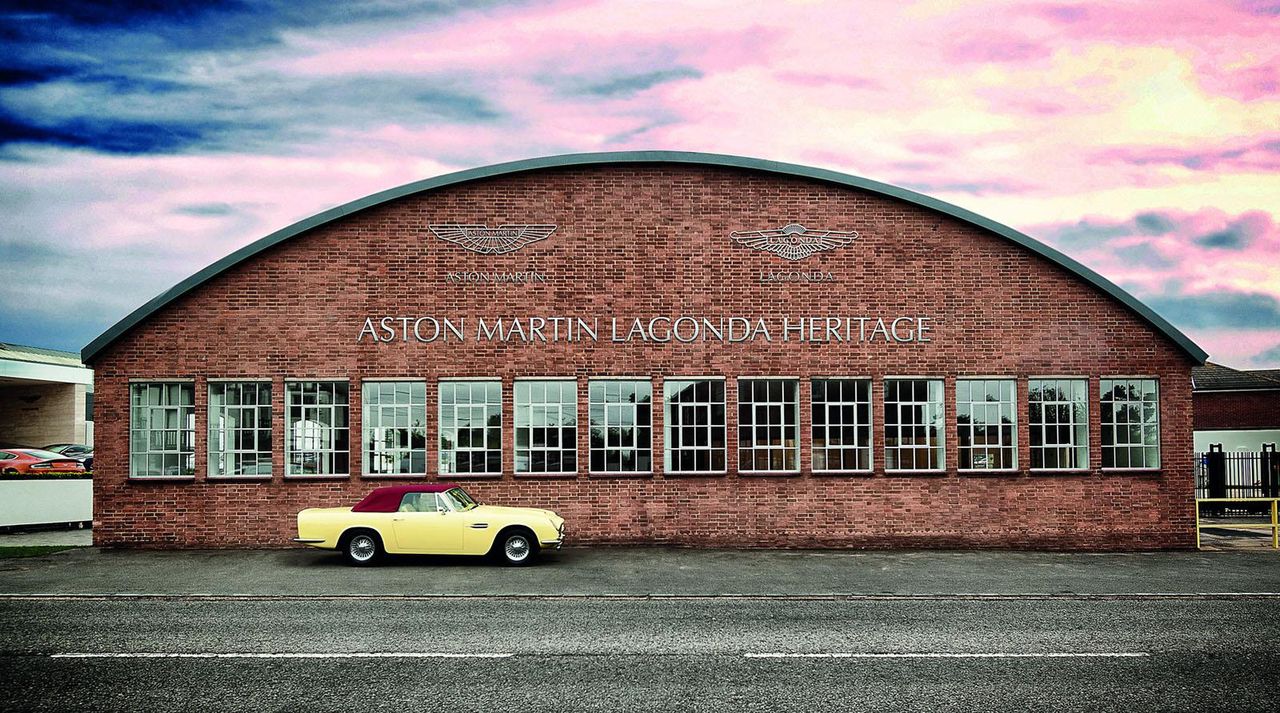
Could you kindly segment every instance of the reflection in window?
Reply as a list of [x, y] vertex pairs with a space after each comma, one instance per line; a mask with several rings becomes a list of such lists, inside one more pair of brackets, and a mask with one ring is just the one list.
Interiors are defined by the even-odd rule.
[[502, 473], [501, 410], [501, 381], [441, 381], [440, 386], [440, 474], [498, 474]]
[[195, 426], [194, 403], [194, 387], [193, 383], [151, 382], [130, 384], [131, 402], [130, 477], [183, 476], [194, 475], [194, 436]]
[[1017, 467], [1015, 383], [1012, 379], [961, 379], [956, 382], [958, 452], [960, 469], [975, 470], [1011, 470]]
[[1083, 469], [1088, 467], [1088, 414], [1087, 381], [1083, 379], [1033, 379], [1028, 382], [1028, 391], [1031, 469], [1062, 470]]
[[871, 464], [870, 379], [813, 379], [812, 384], [812, 427], [814, 470], [825, 472], [856, 471], [870, 471]]
[[215, 476], [263, 476], [272, 474], [271, 382], [214, 382], [209, 384], [209, 474]]
[[793, 380], [771, 379], [739, 379], [738, 451], [740, 471], [782, 471], [793, 472], [799, 470], [799, 419], [798, 382]]
[[590, 468], [592, 472], [646, 473], [652, 470], [652, 435], [651, 416], [652, 386], [649, 381], [623, 380], [592, 380], [589, 385], [590, 441]]
[[1157, 381], [1152, 379], [1101, 379], [1101, 410], [1102, 468], [1160, 468], [1159, 402]]
[[672, 379], [664, 382], [665, 421], [665, 465], [667, 471], [676, 473], [723, 472], [726, 468], [726, 414], [724, 381], [719, 379], [686, 380]]
[[894, 379], [885, 381], [885, 446], [886, 470], [941, 470], [944, 466], [943, 397], [943, 381], [934, 379]]
[[349, 472], [349, 389], [347, 381], [303, 381], [286, 383], [287, 408], [286, 431], [286, 476], [329, 475], [343, 475]]
[[515, 382], [515, 470], [519, 473], [572, 473], [577, 471], [577, 383], [571, 380], [522, 380]]
[[426, 384], [421, 382], [365, 382], [362, 386], [363, 466], [365, 475], [426, 475]]

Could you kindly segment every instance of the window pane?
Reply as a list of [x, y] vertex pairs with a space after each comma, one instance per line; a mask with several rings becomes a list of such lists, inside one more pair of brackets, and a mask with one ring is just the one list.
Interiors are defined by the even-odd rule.
[[934, 379], [896, 379], [886, 381], [886, 395], [884, 433], [885, 439], [886, 469], [894, 470], [942, 469], [944, 462], [944, 435], [942, 429], [943, 405], [943, 381]]
[[723, 382], [719, 380], [683, 380], [671, 379], [664, 383], [666, 422], [666, 465], [668, 470], [675, 472], [719, 472], [725, 469], [725, 439], [726, 417]]
[[[522, 473], [549, 473], [572, 472], [576, 467], [576, 421], [577, 399], [576, 382], [561, 380], [517, 382], [515, 392], [516, 424], [515, 459], [516, 471]], [[495, 440], [499, 437], [496, 430], [490, 429], [490, 439]]]

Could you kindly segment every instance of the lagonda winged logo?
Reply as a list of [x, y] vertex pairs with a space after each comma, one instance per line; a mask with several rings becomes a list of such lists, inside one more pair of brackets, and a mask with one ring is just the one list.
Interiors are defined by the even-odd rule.
[[468, 250], [483, 254], [494, 255], [514, 252], [534, 242], [546, 239], [558, 228], [556, 224], [538, 224], [530, 225], [506, 224], [493, 228], [484, 225], [462, 224], [436, 224], [427, 226], [429, 230], [439, 238], [459, 245]]
[[793, 223], [776, 229], [749, 231], [733, 231], [730, 236], [736, 241], [748, 247], [773, 253], [785, 259], [795, 261], [801, 260], [820, 252], [832, 250], [847, 245], [859, 236], [855, 231], [826, 230], [811, 230], [802, 225]]

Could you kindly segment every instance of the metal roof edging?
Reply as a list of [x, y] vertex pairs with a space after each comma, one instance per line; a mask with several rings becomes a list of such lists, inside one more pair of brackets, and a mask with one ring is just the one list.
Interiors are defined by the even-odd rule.
[[233, 252], [183, 280], [138, 308], [101, 334], [81, 350], [82, 359], [87, 364], [109, 345], [166, 305], [225, 271], [278, 244], [311, 229], [363, 210], [411, 195], [483, 179], [544, 169], [609, 164], [638, 163], [674, 163], [745, 169], [811, 179], [868, 191], [895, 198], [936, 211], [995, 233], [1053, 262], [1108, 294], [1161, 332], [1200, 365], [1209, 357], [1199, 346], [1165, 319], [1111, 281], [1061, 252], [1014, 229], [952, 204], [900, 187], [830, 170], [749, 157], [693, 152], [665, 151], [629, 151], [569, 154], [520, 160], [459, 171], [391, 188], [321, 212], [270, 234]]

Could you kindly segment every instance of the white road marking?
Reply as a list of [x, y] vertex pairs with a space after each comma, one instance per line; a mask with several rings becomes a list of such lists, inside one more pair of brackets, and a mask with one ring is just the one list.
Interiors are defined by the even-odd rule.
[[957, 659], [973, 658], [984, 659], [1057, 658], [1142, 658], [1151, 656], [1148, 652], [1036, 652], [1024, 653], [1002, 652], [907, 652], [895, 653], [887, 652], [871, 653], [834, 652], [830, 653], [745, 653], [744, 658], [777, 659], [799, 658], [810, 659]]
[[293, 652], [190, 652], [178, 653], [156, 652], [76, 652], [48, 654], [50, 658], [95, 659], [99, 658], [180, 659], [196, 658], [261, 659], [373, 659], [384, 658], [481, 659], [498, 659], [513, 657], [514, 653], [459, 653], [437, 652], [350, 652], [328, 653]]
[[505, 594], [350, 594], [280, 595], [237, 593], [223, 594], [201, 593], [0, 593], [0, 601], [120, 601], [143, 600], [178, 601], [245, 601], [316, 602], [366, 601], [515, 600], [616, 601], [706, 601], [729, 600], [766, 601], [961, 601], [980, 600], [997, 601], [1084, 600], [1125, 600], [1280, 599], [1279, 591], [1256, 592], [1164, 592], [1104, 593], [966, 593], [888, 594], [828, 593], [790, 594], [769, 593], [687, 594], [660, 593], [638, 594], [509, 593]]

